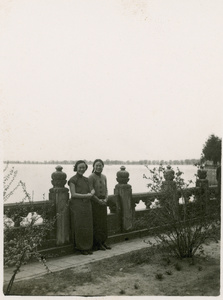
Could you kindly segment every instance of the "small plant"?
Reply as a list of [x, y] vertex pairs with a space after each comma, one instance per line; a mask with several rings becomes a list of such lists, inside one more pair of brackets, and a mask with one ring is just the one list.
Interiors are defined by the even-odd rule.
[[124, 295], [125, 294], [125, 290], [121, 289], [119, 293], [119, 294]]
[[167, 270], [166, 273], [168, 275], [172, 275], [172, 271], [171, 270]]
[[202, 271], [203, 270], [202, 266], [198, 266], [198, 271]]
[[179, 263], [176, 263], [174, 266], [177, 271], [181, 271], [182, 267]]
[[161, 273], [157, 273], [155, 276], [155, 278], [159, 280], [163, 280], [164, 278], [163, 274]]
[[135, 289], [139, 289], [139, 285], [136, 283], [135, 282], [134, 287]]

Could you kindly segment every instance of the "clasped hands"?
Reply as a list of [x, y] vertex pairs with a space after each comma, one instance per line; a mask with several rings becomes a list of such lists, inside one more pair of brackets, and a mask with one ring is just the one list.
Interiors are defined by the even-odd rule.
[[103, 205], [107, 206], [105, 205], [107, 205], [107, 198], [103, 199], [99, 199], [99, 198], [95, 196], [95, 200], [96, 199], [98, 204]]
[[107, 205], [107, 203], [108, 197], [107, 197], [104, 199], [100, 199], [95, 195], [95, 191], [94, 189], [90, 192], [92, 193], [89, 193], [86, 195], [88, 199], [92, 197], [93, 197], [93, 198], [98, 204], [103, 205]]

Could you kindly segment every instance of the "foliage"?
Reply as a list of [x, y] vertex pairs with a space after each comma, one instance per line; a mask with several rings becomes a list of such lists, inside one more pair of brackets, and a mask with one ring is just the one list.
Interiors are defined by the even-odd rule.
[[[30, 195], [27, 191], [25, 184], [21, 181], [15, 183], [17, 172], [13, 168], [9, 169], [7, 164], [4, 170], [3, 191], [4, 202], [8, 200], [20, 186], [23, 189], [24, 197], [17, 205], [16, 210], [11, 211], [10, 218], [4, 216], [4, 266], [15, 266], [12, 277], [9, 283], [5, 294], [9, 296], [16, 275], [19, 271], [22, 264], [26, 263], [33, 256], [37, 258], [44, 266], [49, 273], [49, 270], [46, 264], [44, 257], [42, 257], [38, 251], [38, 247], [41, 246], [44, 239], [54, 226], [55, 219], [49, 221], [43, 213], [41, 217], [34, 211]], [[26, 212], [29, 211], [29, 218], [23, 218], [24, 214], [24, 205], [25, 201], [28, 202], [28, 207], [26, 204]], [[38, 222], [41, 219], [42, 222], [39, 226]], [[14, 227], [13, 225], [21, 226], [19, 227]]]
[[[5, 175], [4, 174], [3, 183], [3, 196], [4, 202], [8, 200], [14, 193], [18, 188], [21, 184], [20, 180], [16, 185], [15, 187], [11, 188], [14, 181], [17, 175], [17, 171], [14, 170], [14, 167], [12, 167], [8, 172], [8, 165], [7, 163], [3, 171]], [[7, 171], [7, 175], [6, 173]], [[23, 200], [25, 200], [24, 198]]]
[[[182, 173], [178, 167], [176, 173], [172, 168], [166, 169], [162, 165], [150, 171], [151, 176], [146, 178], [151, 181], [148, 185], [150, 190], [163, 193], [165, 195], [160, 199], [160, 208], [150, 209], [150, 221], [160, 225], [160, 232], [158, 232], [156, 228], [153, 233], [158, 241], [163, 247], [167, 248], [169, 252], [180, 258], [189, 257], [193, 257], [199, 248], [207, 238], [214, 236], [219, 226], [219, 201], [211, 205], [207, 198], [208, 196], [205, 192], [205, 188], [197, 189], [189, 189], [190, 180], [187, 184], [182, 177]], [[165, 175], [171, 171], [173, 175], [173, 180], [165, 180]], [[193, 198], [192, 203], [189, 199]]]
[[[164, 176], [167, 169], [161, 163], [158, 168], [156, 167], [155, 167], [152, 169], [151, 169], [147, 166], [146, 166], [150, 173], [150, 175], [148, 178], [144, 173], [144, 178], [148, 179], [151, 182], [147, 184], [147, 186], [150, 191], [156, 192], [160, 192], [163, 191], [163, 181], [165, 180]], [[186, 183], [184, 179], [181, 177], [183, 174], [177, 166], [177, 170], [175, 173], [174, 181], [175, 181], [177, 190], [178, 189], [185, 189], [189, 187], [193, 182], [194, 181], [190, 180]]]
[[35, 225], [35, 221], [34, 219], [30, 224], [26, 226], [21, 228], [7, 227], [7, 225], [4, 229], [4, 266], [18, 266], [22, 256], [22, 262], [25, 263], [33, 256], [38, 256], [38, 252], [37, 248], [41, 245], [44, 238], [52, 228], [51, 222], [46, 221], [41, 225]]
[[213, 161], [214, 165], [218, 165], [216, 164], [221, 161], [221, 156], [222, 140], [218, 137], [212, 134], [207, 140], [203, 146], [202, 155], [201, 161], [203, 162], [206, 160], [208, 160]]
[[150, 176], [152, 177], [147, 177], [144, 173], [143, 177], [151, 181], [147, 186], [150, 190], [151, 191], [156, 192], [160, 192], [162, 189], [162, 183], [164, 179], [163, 175], [165, 170], [165, 167], [162, 165], [161, 164], [158, 168], [154, 167], [153, 169], [149, 169], [149, 168], [150, 167], [146, 166], [150, 173]]

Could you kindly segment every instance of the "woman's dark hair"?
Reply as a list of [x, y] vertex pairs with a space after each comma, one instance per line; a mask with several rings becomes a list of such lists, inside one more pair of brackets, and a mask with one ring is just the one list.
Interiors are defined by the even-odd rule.
[[86, 171], [88, 168], [88, 166], [84, 160], [79, 160], [75, 163], [74, 167], [74, 171], [77, 171], [77, 166], [82, 163], [84, 163], [86, 167]]
[[94, 167], [97, 162], [100, 162], [104, 167], [104, 162], [100, 159], [96, 159], [93, 163], [93, 167], [92, 174], [94, 171]]

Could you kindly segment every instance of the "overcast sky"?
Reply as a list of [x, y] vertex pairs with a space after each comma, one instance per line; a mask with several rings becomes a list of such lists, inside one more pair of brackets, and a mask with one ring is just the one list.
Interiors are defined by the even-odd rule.
[[176, 159], [199, 158], [204, 144], [210, 133], [222, 137], [223, 55], [223, 0], [201, 0], [111, 0], [2, 0], [0, 8], [0, 43], [1, 123], [3, 130], [3, 160], [66, 160], [87, 159], [91, 160], [96, 158], [129, 160], [150, 159]]

